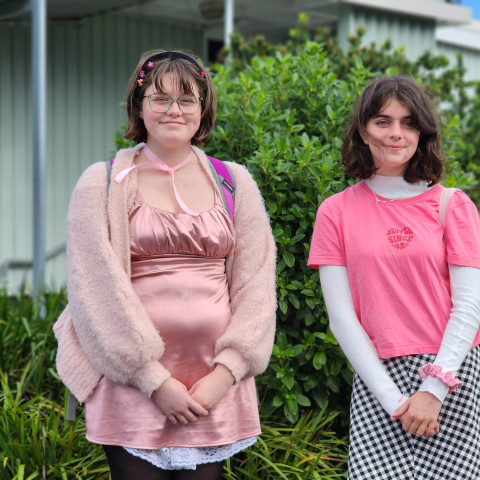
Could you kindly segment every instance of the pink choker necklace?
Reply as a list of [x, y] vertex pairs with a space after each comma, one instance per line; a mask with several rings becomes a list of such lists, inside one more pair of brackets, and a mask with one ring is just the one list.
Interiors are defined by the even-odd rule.
[[[182, 167], [188, 163], [193, 155], [193, 151], [191, 148], [185, 159], [173, 167], [170, 167], [162, 160], [155, 154], [154, 154], [150, 148], [146, 145], [143, 151], [152, 164], [156, 166], [149, 168], [154, 168], [162, 170], [168, 173], [173, 175], [174, 172]], [[138, 164], [138, 166], [142, 166], [147, 161], [142, 163]]]
[[185, 159], [173, 167], [169, 167], [166, 163], [153, 153], [149, 147], [145, 146], [143, 150], [149, 161], [147, 162], [143, 162], [127, 168], [123, 170], [115, 176], [115, 181], [120, 184], [132, 170], [136, 168], [147, 168], [160, 170], [168, 173], [171, 177], [171, 183], [173, 192], [176, 200], [181, 209], [188, 214], [196, 216], [198, 213], [193, 211], [187, 207], [181, 198], [175, 186], [174, 177], [174, 172], [187, 164], [191, 159], [193, 155], [193, 149], [191, 149]]

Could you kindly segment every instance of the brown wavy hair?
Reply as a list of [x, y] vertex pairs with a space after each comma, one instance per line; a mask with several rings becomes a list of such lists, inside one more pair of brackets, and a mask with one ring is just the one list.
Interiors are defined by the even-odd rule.
[[[162, 92], [163, 88], [162, 79], [166, 73], [175, 73], [178, 77], [178, 87], [189, 95], [195, 95], [194, 88], [196, 87], [202, 100], [201, 105], [201, 117], [199, 129], [191, 140], [193, 145], [201, 147], [205, 144], [214, 126], [216, 114], [217, 101], [211, 78], [204, 68], [192, 54], [179, 51], [152, 50], [142, 54], [138, 64], [129, 81], [126, 98], [128, 123], [124, 138], [140, 143], [147, 141], [147, 131], [140, 115], [142, 110], [143, 101], [146, 89], [153, 83], [157, 91]], [[154, 62], [154, 67], [149, 68], [147, 63]], [[139, 79], [143, 80], [142, 84], [137, 83]], [[143, 70], [143, 77], [139, 76]]]
[[438, 182], [442, 173], [444, 160], [438, 126], [433, 107], [427, 95], [412, 78], [405, 76], [390, 76], [380, 78], [369, 84], [363, 91], [356, 105], [341, 149], [342, 161], [345, 166], [344, 172], [357, 178], [365, 179], [371, 177], [377, 171], [369, 146], [365, 144], [363, 138], [369, 137], [366, 131], [367, 122], [381, 111], [387, 102], [395, 98], [410, 110], [412, 124], [420, 133], [418, 148], [408, 163], [404, 175], [404, 179], [411, 183], [426, 181], [430, 186]]

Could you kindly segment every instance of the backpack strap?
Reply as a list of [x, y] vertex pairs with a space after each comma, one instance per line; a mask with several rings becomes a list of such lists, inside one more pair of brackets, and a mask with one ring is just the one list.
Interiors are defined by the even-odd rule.
[[74, 396], [72, 392], [68, 392], [67, 414], [67, 421], [74, 421], [76, 416], [76, 406], [78, 401], [76, 397]]
[[444, 238], [446, 243], [448, 239], [445, 229], [445, 225], [446, 213], [449, 202], [451, 198], [457, 189], [455, 188], [443, 188], [440, 196], [439, 207], [439, 211], [440, 219], [441, 223], [444, 228]]
[[112, 167], [114, 160], [114, 158], [111, 159], [105, 162], [107, 174], [107, 188], [110, 186], [111, 182], [111, 177]]
[[234, 207], [235, 185], [232, 173], [225, 163], [213, 157], [207, 156], [210, 162], [210, 165], [216, 182], [219, 187], [222, 194], [222, 200], [225, 207], [230, 216], [233, 224], [234, 220]]

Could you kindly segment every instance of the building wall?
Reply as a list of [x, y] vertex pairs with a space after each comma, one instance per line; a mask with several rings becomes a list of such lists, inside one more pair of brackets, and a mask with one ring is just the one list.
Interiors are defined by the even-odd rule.
[[480, 52], [477, 44], [475, 49], [464, 48], [435, 41], [435, 32], [436, 26], [434, 21], [408, 15], [393, 14], [384, 11], [352, 6], [343, 4], [341, 8], [341, 12], [338, 33], [342, 48], [346, 48], [348, 43], [347, 39], [349, 35], [356, 33], [358, 26], [366, 27], [366, 33], [363, 39], [363, 45], [369, 45], [374, 41], [378, 46], [387, 39], [391, 40], [393, 48], [404, 47], [408, 59], [415, 60], [427, 50], [435, 54], [445, 54], [452, 64], [456, 64], [456, 53], [462, 53], [464, 62], [467, 72], [465, 76], [467, 80], [475, 79], [480, 81]]
[[[478, 49], [465, 48], [441, 42], [437, 42], [436, 47], [436, 52], [445, 55], [449, 60], [451, 65], [457, 65], [457, 56], [460, 52], [462, 55], [463, 64], [466, 69], [465, 80], [480, 80], [480, 50]], [[480, 34], [478, 42], [480, 42]]]
[[402, 15], [396, 15], [378, 10], [342, 5], [342, 12], [339, 27], [339, 37], [344, 48], [347, 46], [347, 39], [349, 35], [354, 34], [359, 26], [366, 27], [366, 33], [363, 38], [363, 44], [369, 45], [374, 41], [378, 46], [387, 39], [390, 39], [394, 48], [400, 46], [405, 47], [405, 52], [408, 58], [413, 59], [417, 58], [427, 50], [433, 50], [435, 46], [434, 33], [435, 35], [435, 25], [433, 21], [427, 21], [412, 16]]
[[[65, 218], [71, 192], [80, 174], [89, 164], [110, 158], [115, 149], [112, 139], [117, 129], [126, 122], [126, 115], [122, 104], [128, 80], [142, 52], [153, 48], [186, 49], [203, 57], [204, 41], [203, 32], [189, 26], [180, 26], [154, 19], [128, 17], [115, 14], [93, 16], [80, 22], [52, 24], [48, 26], [47, 85], [46, 232], [46, 247], [48, 252], [65, 242]], [[0, 26], [0, 161], [1, 177], [0, 200], [0, 263], [12, 258], [31, 259], [33, 248], [32, 190], [31, 121], [32, 114], [30, 25], [26, 23], [2, 22]], [[65, 280], [65, 254], [46, 264], [46, 282], [58, 286]], [[9, 271], [9, 286], [15, 289], [24, 275], [20, 272]]]

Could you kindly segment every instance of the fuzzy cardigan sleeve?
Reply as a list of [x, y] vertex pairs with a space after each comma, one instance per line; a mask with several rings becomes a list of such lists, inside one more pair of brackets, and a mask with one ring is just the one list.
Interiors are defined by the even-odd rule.
[[246, 377], [256, 375], [266, 370], [272, 351], [275, 329], [276, 296], [275, 281], [276, 250], [268, 216], [261, 196], [256, 184], [245, 167], [229, 162], [236, 184], [234, 230], [235, 228], [235, 247], [233, 253], [227, 259], [227, 274], [232, 315], [230, 323], [225, 332], [216, 342], [214, 363], [220, 363], [229, 368], [237, 382]]
[[164, 351], [164, 344], [133, 288], [128, 273], [115, 251], [109, 238], [109, 231], [106, 168], [104, 163], [97, 163], [88, 168], [81, 177], [71, 197], [67, 220], [67, 275], [70, 315], [81, 348], [97, 372], [116, 382], [139, 388], [147, 397], [171, 375], [158, 361]]

